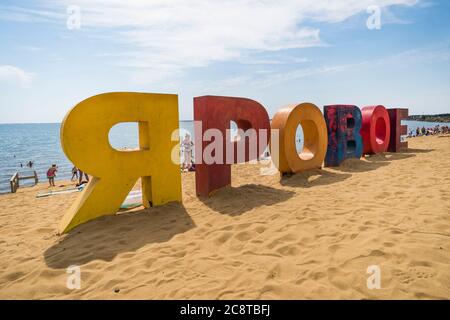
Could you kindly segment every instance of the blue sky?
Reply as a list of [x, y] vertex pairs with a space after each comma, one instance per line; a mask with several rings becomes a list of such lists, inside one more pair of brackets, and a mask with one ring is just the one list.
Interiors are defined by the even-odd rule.
[[[102, 92], [122, 91], [174, 93], [179, 95], [180, 119], [192, 119], [192, 97], [208, 94], [247, 97], [264, 104], [271, 116], [282, 106], [290, 103], [313, 102], [321, 108], [327, 104], [354, 104], [360, 107], [381, 103], [387, 107], [408, 107], [411, 114], [450, 113], [450, 1], [387, 0], [373, 1], [338, 0], [334, 1], [292, 0], [277, 1], [233, 0], [217, 1], [145, 0], [125, 1], [114, 0], [82, 1], [49, 0], [23, 1], [0, 1], [0, 123], [60, 122], [68, 110], [83, 99]], [[367, 20], [372, 23], [379, 8], [380, 29], [368, 28]]]

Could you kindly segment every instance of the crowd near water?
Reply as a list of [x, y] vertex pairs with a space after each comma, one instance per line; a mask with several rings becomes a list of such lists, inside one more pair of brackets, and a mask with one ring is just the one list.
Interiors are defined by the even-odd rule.
[[408, 137], [424, 136], [440, 134], [448, 134], [449, 132], [449, 125], [444, 125], [438, 124], [432, 127], [428, 127], [422, 126], [422, 128], [418, 127], [414, 130], [409, 131]]
[[[21, 175], [31, 175], [33, 171], [37, 172], [40, 182], [47, 182], [49, 173], [53, 175], [55, 185], [59, 185], [58, 181], [72, 179], [78, 181], [80, 174], [74, 166], [66, 157], [61, 148], [60, 141], [60, 124], [0, 124], [0, 193], [10, 192], [9, 180], [16, 171]], [[136, 124], [126, 123], [114, 127], [110, 132], [109, 137], [111, 145], [117, 149], [138, 148], [138, 132]], [[437, 123], [414, 121], [402, 121], [408, 128], [408, 137], [432, 135], [449, 132], [450, 123]], [[190, 141], [184, 141], [188, 132], [194, 142], [193, 121], [180, 121], [180, 140], [182, 147], [192, 150], [193, 146]], [[303, 136], [300, 126], [296, 136], [297, 149], [301, 151]], [[27, 181], [20, 181], [20, 187], [33, 184], [33, 180]], [[187, 171], [193, 168], [187, 161], [182, 167]], [[231, 130], [235, 129], [232, 123]], [[76, 170], [77, 176], [73, 177]], [[87, 180], [84, 176], [82, 180]]]

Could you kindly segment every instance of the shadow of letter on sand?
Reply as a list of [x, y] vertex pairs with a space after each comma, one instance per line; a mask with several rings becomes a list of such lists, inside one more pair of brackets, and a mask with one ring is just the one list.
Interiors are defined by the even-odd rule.
[[293, 196], [294, 192], [274, 188], [267, 186], [255, 184], [248, 184], [237, 187], [226, 187], [221, 189], [216, 192], [209, 198], [199, 198], [204, 204], [213, 210], [223, 214], [234, 216], [240, 215], [246, 212], [259, 207], [273, 205], [287, 200]]
[[166, 205], [153, 208], [123, 213], [116, 215], [103, 217], [81, 225], [74, 229], [59, 242], [45, 251], [44, 256], [47, 265], [52, 268], [65, 268], [73, 264], [80, 265], [98, 259], [106, 261], [110, 261], [120, 253], [133, 252], [147, 244], [166, 242], [176, 235], [188, 231], [196, 226], [183, 206], [178, 203], [171, 203]]

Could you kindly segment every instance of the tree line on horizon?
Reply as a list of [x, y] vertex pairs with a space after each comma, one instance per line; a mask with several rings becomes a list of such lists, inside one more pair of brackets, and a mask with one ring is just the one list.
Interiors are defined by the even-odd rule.
[[450, 122], [450, 113], [443, 113], [445, 114], [426, 115], [412, 115], [408, 116], [408, 120], [420, 121], [435, 122]]

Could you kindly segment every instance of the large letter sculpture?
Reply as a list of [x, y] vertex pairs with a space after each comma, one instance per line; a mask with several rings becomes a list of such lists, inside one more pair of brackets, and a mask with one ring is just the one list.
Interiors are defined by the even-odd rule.
[[[80, 224], [101, 216], [115, 214], [138, 179], [142, 177], [142, 194], [144, 206], [159, 205], [172, 201], [181, 201], [181, 178], [179, 166], [171, 158], [171, 151], [178, 142], [171, 140], [172, 131], [178, 129], [178, 95], [137, 93], [107, 93], [91, 97], [79, 103], [66, 115], [61, 128], [61, 141], [64, 152], [74, 165], [94, 176], [61, 221], [59, 229], [60, 233], [65, 233]], [[108, 137], [109, 130], [115, 125], [122, 122], [138, 122], [139, 130], [139, 151], [119, 151], [111, 147]]]
[[407, 134], [407, 125], [401, 125], [401, 120], [408, 117], [408, 108], [392, 108], [388, 110], [390, 121], [390, 140], [388, 148], [388, 151], [393, 152], [398, 152], [403, 149], [408, 149], [408, 141], [402, 141], [401, 136]]
[[338, 166], [347, 158], [361, 158], [363, 148], [362, 139], [360, 132], [362, 122], [362, 118], [360, 109], [353, 105], [331, 105], [329, 106], [324, 106], [324, 115], [328, 131], [328, 146], [325, 161], [325, 167]]
[[[255, 160], [262, 154], [267, 147], [270, 135], [270, 122], [267, 112], [263, 106], [256, 101], [244, 98], [211, 96], [194, 97], [194, 120], [201, 122], [201, 127], [195, 127], [196, 152], [195, 157], [197, 162], [195, 171], [196, 181], [196, 194], [202, 196], [209, 196], [213, 191], [231, 184], [231, 164]], [[231, 141], [230, 132], [230, 121], [236, 122], [238, 128], [245, 132], [245, 137], [240, 141]], [[213, 163], [204, 158], [206, 152], [213, 144], [216, 145]], [[208, 130], [213, 133], [218, 133], [213, 141], [209, 142]], [[251, 138], [256, 146], [252, 153], [250, 142]], [[238, 144], [244, 146], [244, 152], [239, 152]]]
[[[272, 159], [281, 174], [288, 173], [294, 173], [315, 168], [321, 168], [327, 149], [327, 130], [324, 118], [319, 108], [313, 104], [309, 103], [304, 103], [297, 105], [290, 105], [279, 110], [275, 115], [272, 121], [272, 130], [279, 130], [279, 155], [272, 154]], [[303, 151], [299, 154], [297, 153], [295, 140], [296, 134], [296, 130], [299, 124], [303, 127], [304, 141]], [[271, 150], [273, 150], [273, 144], [276, 141], [271, 141]]]
[[361, 136], [362, 134], [364, 148], [363, 149], [363, 154], [370, 154], [384, 152], [386, 151], [389, 145], [390, 137], [390, 121], [388, 112], [383, 106], [379, 105], [377, 106], [370, 106], [362, 108], [362, 123]]

